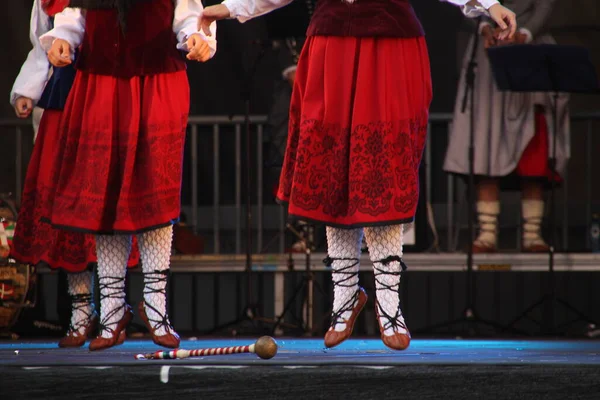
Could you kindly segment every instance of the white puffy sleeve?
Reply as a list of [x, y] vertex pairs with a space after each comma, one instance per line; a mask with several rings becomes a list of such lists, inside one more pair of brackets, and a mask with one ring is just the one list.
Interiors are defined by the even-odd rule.
[[285, 6], [291, 3], [294, 0], [225, 0], [221, 3], [228, 8], [230, 12], [230, 18], [236, 18], [242, 23], [254, 18], [268, 13], [274, 10]]
[[185, 51], [189, 50], [186, 42], [189, 36], [195, 33], [199, 34], [208, 44], [210, 49], [210, 57], [212, 58], [216, 52], [217, 48], [216, 32], [217, 26], [216, 22], [213, 22], [210, 26], [211, 36], [207, 36], [202, 30], [198, 32], [197, 28], [198, 20], [203, 10], [203, 6], [200, 0], [177, 0], [175, 10], [173, 25], [173, 30], [177, 36], [178, 42], [177, 48]]
[[35, 0], [33, 5], [30, 22], [30, 40], [33, 46], [26, 59], [15, 81], [10, 94], [10, 102], [13, 106], [17, 98], [22, 97], [26, 97], [32, 99], [34, 104], [38, 102], [43, 92], [48, 77], [50, 65], [47, 59], [46, 53], [42, 47], [38, 37], [50, 30], [50, 19], [43, 11], [40, 0]]
[[55, 39], [62, 39], [67, 41], [71, 47], [71, 57], [73, 57], [75, 50], [81, 45], [85, 30], [85, 12], [78, 8], [65, 8], [63, 11], [55, 15], [54, 22], [54, 28], [40, 37], [41, 44], [44, 50], [47, 51], [51, 48], [52, 44]]

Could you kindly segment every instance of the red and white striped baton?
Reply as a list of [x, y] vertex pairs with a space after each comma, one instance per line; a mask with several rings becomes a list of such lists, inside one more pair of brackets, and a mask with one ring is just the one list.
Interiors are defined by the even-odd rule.
[[278, 347], [276, 341], [272, 338], [268, 336], [262, 336], [254, 344], [242, 346], [237, 346], [210, 348], [189, 350], [181, 349], [175, 349], [171, 351], [158, 351], [153, 353], [141, 354], [135, 355], [135, 359], [139, 360], [154, 359], [181, 359], [191, 357], [211, 356], [218, 355], [224, 355], [242, 353], [254, 353], [262, 359], [270, 359], [276, 355]]

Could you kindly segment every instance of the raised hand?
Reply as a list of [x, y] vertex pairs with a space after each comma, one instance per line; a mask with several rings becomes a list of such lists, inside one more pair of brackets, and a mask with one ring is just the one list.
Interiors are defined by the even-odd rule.
[[515, 33], [517, 28], [516, 17], [515, 13], [503, 6], [499, 4], [495, 4], [488, 9], [490, 16], [496, 23], [500, 29], [500, 30], [496, 39], [503, 40], [512, 39]]
[[210, 48], [208, 44], [199, 34], [195, 33], [190, 36], [187, 41], [187, 46], [189, 50], [187, 55], [187, 59], [201, 62], [205, 62], [210, 59]]
[[71, 64], [71, 48], [70, 44], [66, 41], [62, 39], [55, 39], [53, 42], [51, 47], [47, 54], [49, 62], [56, 67], [63, 67], [67, 65]]

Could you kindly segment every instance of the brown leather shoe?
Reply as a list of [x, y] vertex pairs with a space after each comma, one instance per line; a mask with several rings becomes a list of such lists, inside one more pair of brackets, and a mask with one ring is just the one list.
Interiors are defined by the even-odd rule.
[[58, 346], [61, 348], [71, 348], [80, 347], [84, 345], [89, 335], [97, 328], [98, 320], [98, 316], [96, 312], [93, 312], [92, 316], [89, 318], [83, 334], [79, 334], [79, 330], [75, 330], [70, 327], [65, 337], [64, 337], [59, 341]]
[[352, 333], [356, 319], [366, 304], [368, 298], [363, 288], [359, 286], [357, 301], [348, 320], [344, 320], [338, 321], [346, 324], [345, 330], [341, 331], [335, 331], [333, 324], [325, 334], [324, 341], [326, 347], [330, 348], [338, 345], [350, 337]]
[[472, 245], [472, 252], [475, 254], [494, 253], [498, 250], [497, 249], [494, 245], [486, 243], [485, 242], [475, 241]]
[[145, 324], [149, 331], [154, 343], [160, 346], [171, 348], [175, 348], [179, 347], [180, 341], [180, 337], [169, 324], [166, 328], [167, 332], [165, 335], [159, 336], [155, 335], [155, 329], [152, 327], [145, 311], [145, 302], [141, 301], [138, 305], [138, 311], [141, 318]]
[[526, 253], [545, 253], [549, 252], [550, 248], [548, 244], [542, 243], [537, 243], [539, 244], [534, 244], [530, 246], [526, 247], [525, 247], [521, 250]]
[[[118, 323], [115, 329], [107, 328], [113, 335], [109, 338], [105, 338], [100, 335], [91, 341], [89, 347], [90, 351], [95, 351], [105, 349], [122, 343], [122, 341], [119, 343], [121, 339], [121, 334], [127, 326], [133, 317], [133, 313], [131, 307], [127, 304], [125, 304], [123, 317], [121, 319]], [[124, 334], [123, 336], [123, 342], [125, 339]]]
[[388, 347], [394, 350], [404, 350], [409, 347], [411, 339], [410, 333], [406, 325], [401, 326], [406, 330], [406, 333], [395, 332], [395, 329], [393, 335], [384, 335], [384, 330], [379, 317], [379, 311], [376, 303], [375, 307], [379, 325], [381, 338], [383, 343]]

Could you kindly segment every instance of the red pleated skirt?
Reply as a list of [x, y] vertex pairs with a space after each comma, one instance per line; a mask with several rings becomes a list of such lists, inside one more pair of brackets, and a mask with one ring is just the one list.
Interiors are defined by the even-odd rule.
[[561, 176], [557, 173], [553, 173], [550, 168], [548, 163], [549, 155], [549, 135], [547, 122], [544, 113], [535, 111], [535, 131], [534, 135], [525, 149], [517, 165], [516, 170], [518, 176], [532, 178], [543, 178], [551, 181], [553, 176], [556, 181], [561, 181]]
[[[62, 112], [55, 110], [46, 110], [42, 117], [36, 141], [27, 171], [19, 213], [11, 250], [11, 256], [20, 262], [35, 265], [43, 262], [53, 268], [61, 268], [71, 272], [81, 272], [92, 266], [96, 261], [95, 241], [93, 235], [56, 229], [41, 218], [49, 213], [49, 194], [54, 186], [54, 182], [51, 175], [51, 166], [55, 164], [60, 153], [58, 144], [59, 134], [59, 128]], [[139, 264], [139, 252], [135, 241], [129, 261], [130, 268]]]
[[139, 233], [174, 223], [180, 217], [180, 198], [184, 142], [189, 108], [189, 87], [185, 71], [124, 79], [78, 71], [61, 122], [57, 163], [47, 166], [52, 169], [53, 185], [50, 196], [51, 208], [47, 217], [54, 227], [85, 232], [109, 234], [128, 234]]
[[414, 218], [419, 196], [419, 167], [426, 138], [428, 111], [432, 96], [432, 89], [428, 53], [424, 38], [379, 38], [323, 37], [309, 37], [300, 56], [291, 103], [288, 142], [277, 197], [281, 202], [287, 202], [290, 216], [300, 219], [321, 222], [327, 225], [348, 228], [411, 222]]

